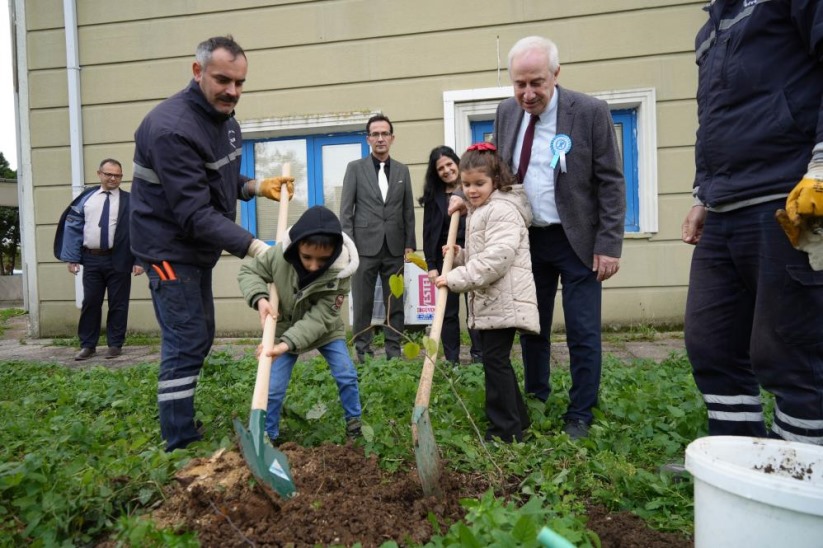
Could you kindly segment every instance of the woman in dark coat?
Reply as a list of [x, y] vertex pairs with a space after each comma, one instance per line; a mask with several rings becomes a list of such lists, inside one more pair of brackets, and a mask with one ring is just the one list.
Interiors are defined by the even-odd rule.
[[[423, 247], [428, 269], [428, 276], [432, 282], [442, 272], [443, 264], [442, 247], [446, 244], [450, 219], [447, 212], [449, 199], [454, 191], [458, 189], [460, 185], [458, 168], [459, 158], [451, 147], [445, 146], [438, 146], [431, 151], [427, 169], [423, 196], [418, 201], [424, 207], [423, 228]], [[441, 342], [446, 360], [453, 363], [459, 363], [460, 345], [459, 306], [459, 294], [449, 292], [447, 300], [441, 336]], [[472, 362], [482, 362], [482, 353], [479, 338], [474, 330], [469, 330], [471, 345], [470, 353]], [[465, 233], [465, 217], [461, 217], [457, 240], [458, 245], [463, 246]]]

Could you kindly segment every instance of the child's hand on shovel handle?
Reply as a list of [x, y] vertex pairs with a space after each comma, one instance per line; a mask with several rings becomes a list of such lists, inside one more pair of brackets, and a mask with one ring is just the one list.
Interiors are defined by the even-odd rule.
[[459, 245], [455, 244], [451, 246], [447, 245], [442, 246], [442, 253], [444, 257], [447, 255], [450, 250], [453, 251], [454, 256], [457, 256], [460, 252], [461, 248]]
[[261, 323], [261, 327], [265, 329], [265, 323], [267, 317], [272, 316], [276, 321], [277, 317], [277, 312], [273, 308], [268, 298], [263, 297], [256, 303]]
[[[288, 352], [288, 345], [282, 342], [275, 345], [271, 350], [267, 352], [266, 356], [273, 358], [276, 358], [285, 353]], [[258, 346], [255, 352], [255, 356], [259, 361], [262, 351], [263, 353], [263, 345], [261, 342]]]

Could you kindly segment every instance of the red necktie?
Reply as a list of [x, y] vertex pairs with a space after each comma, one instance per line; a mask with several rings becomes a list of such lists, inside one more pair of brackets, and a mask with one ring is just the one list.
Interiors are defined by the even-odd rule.
[[517, 175], [518, 182], [522, 184], [524, 180], [530, 159], [534, 137], [535, 126], [539, 119], [539, 116], [535, 115], [531, 115], [530, 121], [525, 132], [522, 145]]

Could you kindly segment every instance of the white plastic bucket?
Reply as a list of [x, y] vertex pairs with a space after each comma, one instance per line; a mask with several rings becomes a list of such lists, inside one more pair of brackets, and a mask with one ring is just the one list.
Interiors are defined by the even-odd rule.
[[685, 467], [694, 476], [695, 547], [699, 548], [720, 547], [770, 547], [783, 546], [795, 548], [823, 546], [823, 447], [779, 440], [731, 436], [712, 436], [694, 440], [686, 449]]

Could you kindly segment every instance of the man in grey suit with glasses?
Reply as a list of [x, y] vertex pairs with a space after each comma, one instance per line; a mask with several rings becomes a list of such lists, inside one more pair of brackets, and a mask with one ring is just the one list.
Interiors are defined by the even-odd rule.
[[366, 126], [371, 153], [368, 157], [350, 162], [345, 173], [341, 199], [340, 218], [344, 232], [353, 239], [360, 255], [360, 266], [352, 279], [353, 307], [352, 329], [358, 362], [362, 363], [374, 354], [372, 347], [373, 331], [370, 327], [374, 304], [374, 295], [377, 275], [381, 277], [384, 301], [389, 329], [384, 329], [386, 358], [400, 358], [400, 336], [404, 328], [403, 300], [394, 297], [390, 291], [389, 276], [402, 273], [405, 255], [416, 250], [414, 209], [410, 175], [407, 166], [389, 157], [389, 151], [394, 141], [393, 126], [388, 117], [381, 114], [370, 117]]

